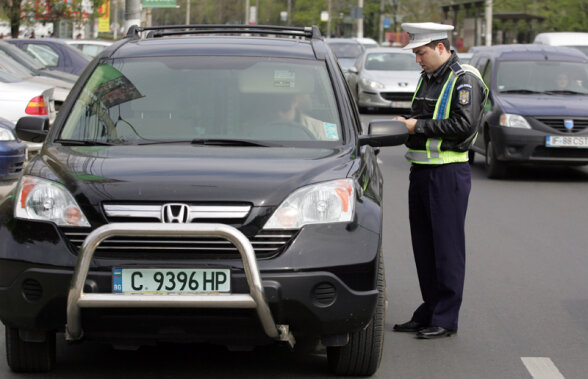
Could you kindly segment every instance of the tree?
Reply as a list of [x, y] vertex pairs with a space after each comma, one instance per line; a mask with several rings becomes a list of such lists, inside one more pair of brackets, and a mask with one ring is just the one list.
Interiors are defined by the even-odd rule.
[[21, 13], [20, 0], [0, 0], [0, 5], [10, 22], [11, 36], [18, 36], [18, 32], [20, 25], [20, 15]]
[[[37, 2], [30, 0], [23, 3], [19, 0], [0, 0], [0, 5], [5, 11], [10, 23], [11, 30], [11, 34], [15, 39], [19, 34], [20, 23], [24, 20], [34, 20], [48, 22], [55, 22], [61, 20], [71, 20], [77, 22], [83, 22], [83, 12], [81, 0], [70, 3], [64, 0], [46, 0]], [[92, 6], [92, 10], [88, 17], [97, 16], [98, 8], [107, 0], [90, 0]]]

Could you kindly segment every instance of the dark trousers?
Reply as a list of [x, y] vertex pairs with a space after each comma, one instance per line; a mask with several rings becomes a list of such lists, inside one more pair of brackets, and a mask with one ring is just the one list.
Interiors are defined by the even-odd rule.
[[450, 330], [457, 330], [459, 310], [461, 306], [465, 271], [465, 220], [471, 184], [470, 165], [466, 162], [434, 166], [424, 165], [412, 165], [410, 175], [409, 198], [409, 214], [413, 249], [421, 291], [424, 303], [418, 307], [411, 320], [427, 325], [443, 327]]

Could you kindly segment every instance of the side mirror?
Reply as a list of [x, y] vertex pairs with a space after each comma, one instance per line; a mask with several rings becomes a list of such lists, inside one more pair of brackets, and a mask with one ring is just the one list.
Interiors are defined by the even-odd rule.
[[396, 120], [374, 120], [369, 123], [368, 134], [359, 136], [359, 141], [360, 145], [369, 145], [373, 147], [388, 146], [395, 146], [404, 144], [408, 139], [408, 131], [403, 122]]
[[354, 66], [352, 66], [347, 69], [348, 73], [354, 74], [358, 74], [358, 71], [356, 67]]
[[17, 122], [15, 127], [15, 131], [19, 139], [30, 142], [35, 142], [39, 143], [44, 141], [48, 133], [49, 126], [49, 122], [48, 118], [34, 117], [21, 117]]

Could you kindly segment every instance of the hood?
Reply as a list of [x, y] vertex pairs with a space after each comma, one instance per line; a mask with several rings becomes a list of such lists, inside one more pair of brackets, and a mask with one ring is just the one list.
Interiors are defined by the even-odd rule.
[[257, 206], [274, 206], [279, 204], [294, 190], [307, 184], [346, 177], [352, 163], [349, 158], [350, 154], [342, 154], [342, 150], [333, 149], [281, 148], [168, 145], [93, 147], [67, 147], [56, 145], [48, 145], [41, 156], [30, 169], [29, 173], [64, 183], [81, 204], [99, 205], [102, 201], [143, 202], [157, 201], [174, 202], [247, 202]]
[[503, 112], [533, 117], [540, 116], [555, 116], [578, 117], [588, 117], [588, 109], [585, 104], [588, 100], [588, 95], [558, 95], [536, 94], [523, 95], [517, 94], [500, 94], [495, 98]]

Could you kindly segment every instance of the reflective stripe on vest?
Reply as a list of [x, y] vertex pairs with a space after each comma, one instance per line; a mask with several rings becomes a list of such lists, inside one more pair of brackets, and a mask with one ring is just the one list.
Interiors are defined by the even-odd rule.
[[[408, 161], [418, 164], [445, 164], [468, 161], [468, 152], [457, 152], [449, 150], [441, 151], [442, 138], [428, 138], [426, 142], [426, 150], [421, 150], [409, 149], [405, 156]], [[461, 73], [454, 73], [452, 70], [442, 89], [434, 110], [433, 119], [437, 120], [449, 118], [451, 102], [454, 88], [457, 80]], [[467, 65], [461, 65], [464, 70], [472, 73], [483, 83], [481, 76], [475, 67]], [[421, 76], [412, 100], [413, 102], [420, 87], [423, 80]]]

